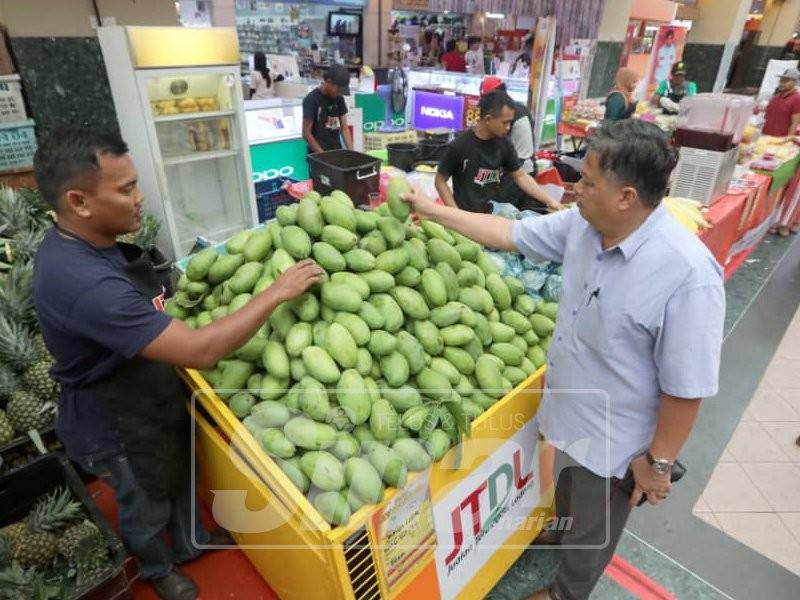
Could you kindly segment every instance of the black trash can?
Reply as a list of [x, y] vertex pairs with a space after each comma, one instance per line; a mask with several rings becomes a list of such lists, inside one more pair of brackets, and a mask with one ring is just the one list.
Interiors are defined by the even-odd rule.
[[440, 161], [449, 142], [438, 139], [421, 139], [419, 143], [418, 161]]
[[411, 170], [415, 161], [417, 160], [419, 148], [417, 144], [409, 143], [391, 143], [387, 145], [388, 161], [390, 165], [407, 172]]

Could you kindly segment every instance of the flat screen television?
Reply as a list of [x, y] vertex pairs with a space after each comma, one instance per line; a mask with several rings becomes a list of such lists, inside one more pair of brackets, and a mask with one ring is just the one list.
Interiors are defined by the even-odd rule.
[[327, 29], [328, 36], [351, 37], [361, 35], [361, 15], [356, 13], [342, 12], [331, 12], [328, 14]]

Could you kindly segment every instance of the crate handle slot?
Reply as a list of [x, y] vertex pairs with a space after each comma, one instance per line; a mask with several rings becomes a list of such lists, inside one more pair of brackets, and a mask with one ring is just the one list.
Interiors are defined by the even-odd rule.
[[357, 171], [356, 173], [356, 177], [358, 181], [377, 175], [378, 171], [377, 172], [377, 167], [373, 165], [369, 172], [364, 174], [364, 173]]

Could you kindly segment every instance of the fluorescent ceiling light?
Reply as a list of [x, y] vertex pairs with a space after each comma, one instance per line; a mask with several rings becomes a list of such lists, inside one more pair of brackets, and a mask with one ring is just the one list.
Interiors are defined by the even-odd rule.
[[486, 14], [485, 12], [485, 17], [489, 19], [504, 19], [505, 15], [502, 13], [495, 13], [487, 12]]

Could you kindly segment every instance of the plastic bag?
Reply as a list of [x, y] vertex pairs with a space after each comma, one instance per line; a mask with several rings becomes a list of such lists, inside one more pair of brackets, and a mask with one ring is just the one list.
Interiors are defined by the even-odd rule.
[[547, 273], [544, 271], [536, 269], [527, 269], [519, 276], [528, 294], [539, 294], [540, 290], [544, 287], [548, 277]]
[[417, 189], [429, 197], [438, 198], [439, 194], [435, 186], [435, 174], [415, 171], [407, 174], [403, 173], [411, 186]]
[[548, 276], [546, 281], [542, 290], [544, 299], [549, 302], [558, 302], [560, 298], [561, 294], [562, 279], [561, 275], [554, 274]]
[[490, 201], [492, 209], [492, 214], [498, 216], [510, 219], [518, 219], [519, 211], [513, 204], [493, 201]]

